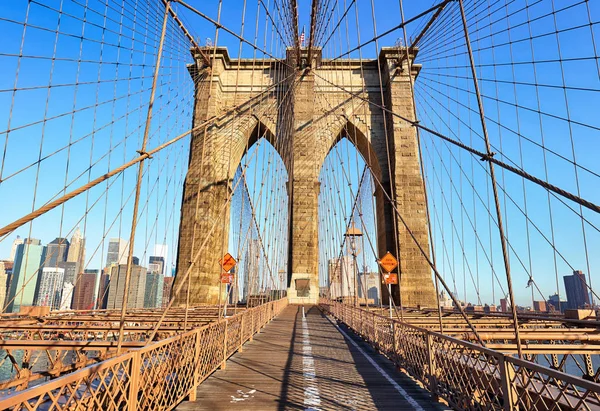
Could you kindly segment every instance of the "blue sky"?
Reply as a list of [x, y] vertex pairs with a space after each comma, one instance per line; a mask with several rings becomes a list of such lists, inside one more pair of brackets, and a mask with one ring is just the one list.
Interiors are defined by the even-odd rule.
[[[141, 143], [162, 16], [157, 2], [131, 1], [124, 9], [121, 1], [89, 1], [87, 10], [80, 1], [28, 1], [4, 2], [0, 8], [0, 28], [3, 34], [0, 56], [0, 150], [3, 157], [0, 195], [4, 199], [0, 226], [14, 220], [68, 189], [75, 188], [136, 156]], [[548, 1], [528, 3], [524, 1], [495, 4], [466, 2], [490, 139], [500, 159], [599, 204], [598, 119], [599, 88], [598, 59], [600, 10], [594, 2]], [[502, 287], [506, 288], [492, 202], [488, 201], [489, 181], [484, 163], [422, 132], [423, 154], [438, 262], [448, 282], [455, 284], [460, 297], [476, 303], [478, 281], [482, 301], [499, 300]], [[497, 169], [502, 207], [509, 240], [516, 296], [520, 304], [530, 304], [531, 290], [525, 287], [530, 272], [544, 296], [556, 292], [556, 276], [563, 296], [562, 276], [577, 268], [597, 278], [600, 218], [584, 210], [586, 250], [578, 206], [550, 195], [531, 183], [522, 184], [522, 179]], [[418, 112], [421, 123], [482, 150], [481, 129], [460, 25], [432, 29], [432, 35], [424, 39], [417, 62], [424, 65], [415, 87]], [[98, 268], [105, 258], [107, 238], [129, 236], [132, 208], [131, 191], [138, 171], [136, 166], [20, 229], [0, 243], [0, 256], [7, 257], [15, 235], [38, 237], [45, 243], [80, 226], [88, 238], [88, 268]], [[175, 255], [181, 188], [187, 165], [189, 137], [146, 162], [136, 254], [141, 258], [154, 243], [170, 244], [169, 256]], [[148, 145], [150, 149], [189, 129], [193, 107], [193, 86], [185, 65], [191, 61], [186, 39], [170, 25]], [[334, 57], [354, 47], [374, 34], [371, 1], [357, 0], [358, 14], [353, 9], [323, 52], [325, 57]], [[284, 50], [257, 2], [247, 2], [243, 37], [281, 58]], [[216, 39], [214, 26], [178, 5], [176, 10], [200, 44]], [[374, 2], [378, 34], [400, 23], [398, 1]], [[241, 33], [242, 1], [227, 1], [222, 9], [221, 24]], [[232, 57], [239, 55], [240, 41], [221, 30], [217, 45], [227, 46]], [[219, 0], [189, 1], [216, 21]], [[299, 0], [300, 30], [305, 25], [308, 37], [310, 0]], [[410, 18], [434, 2], [405, 2], [405, 17]], [[400, 29], [379, 40], [379, 47], [394, 45], [403, 35]], [[241, 56], [262, 58], [264, 54], [245, 44], [241, 48]], [[361, 49], [363, 58], [373, 58], [377, 52], [375, 42]], [[457, 10], [455, 4], [442, 15], [456, 22]], [[339, 2], [329, 27], [335, 23], [345, 4]], [[413, 37], [422, 24], [418, 22], [407, 27]], [[358, 177], [362, 166], [349, 165]], [[499, 280], [492, 283], [492, 265]], [[570, 163], [575, 155], [577, 169]], [[522, 213], [527, 202], [527, 219]]]

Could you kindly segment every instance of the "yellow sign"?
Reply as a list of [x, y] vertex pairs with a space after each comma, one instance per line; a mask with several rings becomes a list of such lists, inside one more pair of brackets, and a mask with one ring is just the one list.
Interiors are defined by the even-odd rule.
[[394, 270], [398, 265], [398, 263], [395, 257], [389, 252], [388, 252], [378, 261], [383, 270], [388, 273]]
[[219, 261], [224, 271], [229, 272], [236, 264], [237, 263], [233, 256], [229, 253], [228, 253]]

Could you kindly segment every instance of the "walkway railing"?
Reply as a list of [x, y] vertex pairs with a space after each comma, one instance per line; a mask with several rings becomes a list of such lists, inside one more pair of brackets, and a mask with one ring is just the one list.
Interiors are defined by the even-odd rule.
[[219, 367], [224, 367], [227, 359], [238, 350], [255, 334], [287, 306], [287, 298], [244, 311], [232, 317], [215, 322], [126, 353], [23, 391], [14, 393], [0, 400], [0, 410], [60, 410], [83, 409], [120, 410], [170, 410], [187, 397], [195, 401], [196, 387]]
[[485, 409], [490, 410], [589, 410], [600, 409], [600, 384], [595, 383], [471, 343], [404, 323], [397, 319], [392, 319], [367, 310], [328, 300], [321, 300], [320, 304], [323, 309], [351, 328], [387, 357], [430, 390], [434, 396], [444, 399], [452, 408], [463, 410]]

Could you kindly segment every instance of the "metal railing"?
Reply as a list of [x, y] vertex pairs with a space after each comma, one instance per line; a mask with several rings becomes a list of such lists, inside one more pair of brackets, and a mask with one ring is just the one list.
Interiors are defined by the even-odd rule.
[[404, 323], [397, 319], [392, 319], [364, 309], [329, 300], [323, 298], [320, 303], [321, 308], [352, 329], [430, 391], [434, 397], [441, 398], [456, 410], [587, 410], [600, 409], [600, 384], [580, 378], [465, 341]]
[[197, 386], [220, 367], [225, 367], [226, 360], [237, 351], [261, 329], [287, 306], [287, 299], [283, 298], [245, 311], [230, 318], [222, 319], [206, 325], [126, 353], [23, 391], [17, 392], [0, 399], [0, 410], [60, 410], [83, 409], [121, 410], [170, 410], [186, 398], [195, 400]]

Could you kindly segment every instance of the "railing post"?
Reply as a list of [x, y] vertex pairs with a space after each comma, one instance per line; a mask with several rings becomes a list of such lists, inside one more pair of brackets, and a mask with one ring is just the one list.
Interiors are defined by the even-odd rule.
[[243, 314], [241, 315], [240, 334], [240, 340], [238, 352], [242, 352], [243, 351], [244, 337], [244, 323], [245, 315]]
[[437, 400], [437, 384], [436, 369], [435, 354], [433, 344], [433, 339], [431, 333], [428, 331], [426, 335], [426, 339], [428, 360], [429, 380], [430, 390], [433, 398]]
[[392, 341], [392, 349], [393, 357], [397, 362], [398, 354], [397, 346], [396, 329], [396, 322], [392, 319], [391, 323]]
[[134, 411], [138, 409], [138, 394], [140, 383], [140, 376], [141, 353], [137, 350], [132, 357], [130, 365], [130, 377], [128, 399], [128, 405], [127, 409]]
[[228, 321], [226, 318], [225, 323], [224, 337], [223, 346], [223, 360], [221, 364], [220, 369], [225, 369], [226, 367], [227, 353], [227, 343], [228, 325]]
[[498, 366], [500, 370], [502, 392], [503, 406], [504, 411], [512, 411], [517, 409], [515, 406], [515, 401], [518, 397], [516, 391], [514, 387], [514, 377], [515, 375], [514, 368], [511, 363], [507, 360], [507, 356], [504, 355], [500, 356]]
[[198, 371], [199, 367], [198, 367], [200, 359], [200, 332], [197, 330], [195, 333], [195, 350], [193, 368], [193, 381], [194, 381], [192, 389], [188, 395], [189, 397], [189, 401], [196, 401], [197, 392], [197, 388], [199, 384], [199, 375]]
[[376, 349], [378, 345], [378, 337], [376, 321], [376, 316], [374, 312], [372, 315], [373, 319], [372, 323], [373, 329], [373, 334], [372, 339], [373, 337], [373, 343]]
[[253, 311], [249, 311], [250, 321], [251, 319], [250, 330], [249, 341], [253, 341], [254, 329], [254, 313]]

